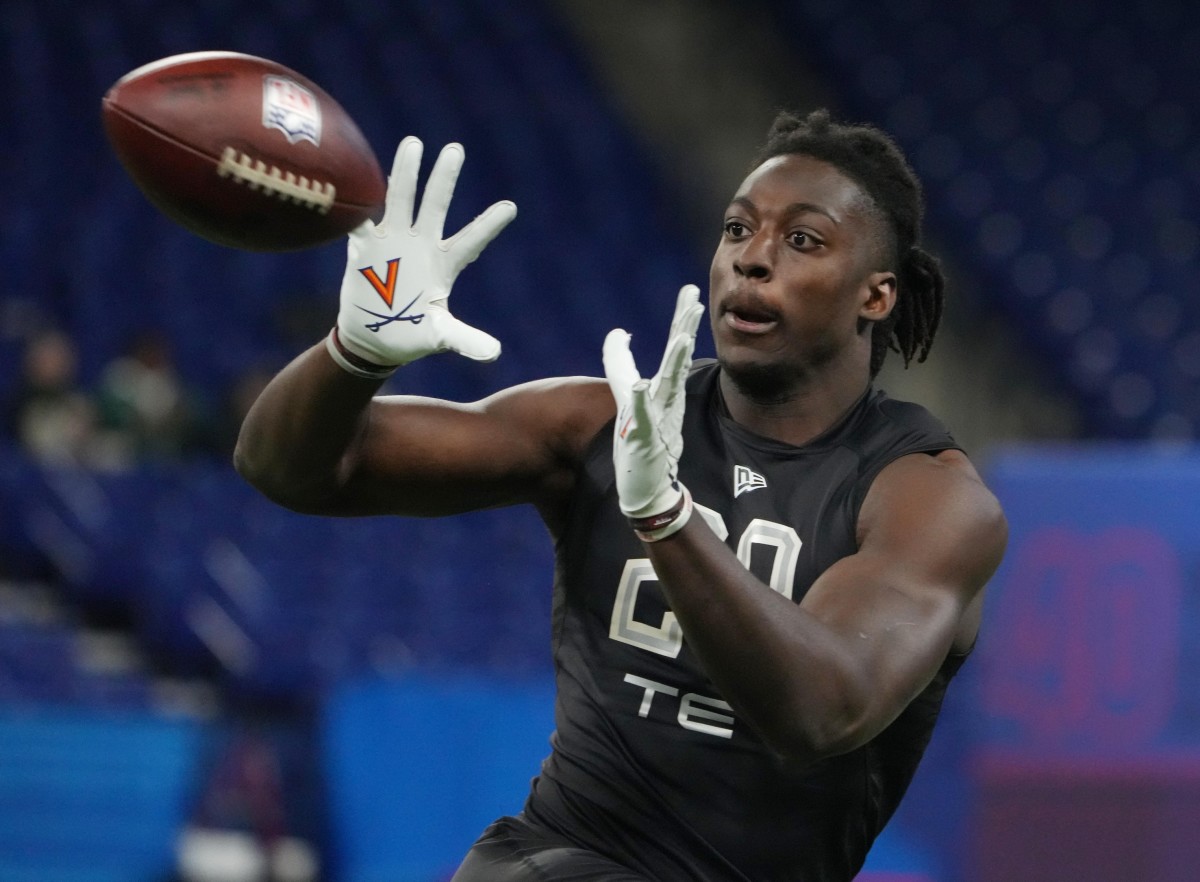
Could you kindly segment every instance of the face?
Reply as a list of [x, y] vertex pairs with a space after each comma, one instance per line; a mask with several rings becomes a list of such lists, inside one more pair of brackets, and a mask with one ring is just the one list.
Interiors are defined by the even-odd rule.
[[830, 369], [869, 370], [870, 323], [887, 316], [895, 302], [895, 275], [882, 267], [881, 217], [857, 185], [830, 164], [802, 155], [786, 155], [769, 160], [747, 176], [726, 211], [722, 234], [710, 271], [710, 317], [718, 358], [734, 382], [755, 396], [778, 397], [806, 378]]

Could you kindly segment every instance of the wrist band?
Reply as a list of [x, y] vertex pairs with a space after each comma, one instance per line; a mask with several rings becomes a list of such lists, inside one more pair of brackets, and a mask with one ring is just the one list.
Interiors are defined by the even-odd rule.
[[678, 503], [665, 513], [644, 518], [628, 518], [629, 522], [638, 538], [644, 542], [657, 542], [670, 536], [682, 529], [690, 519], [694, 506], [690, 492], [681, 484], [682, 494]]
[[381, 366], [360, 357], [349, 351], [341, 341], [336, 325], [325, 339], [326, 349], [334, 361], [344, 370], [351, 374], [365, 379], [380, 380], [386, 379], [396, 372], [398, 366]]

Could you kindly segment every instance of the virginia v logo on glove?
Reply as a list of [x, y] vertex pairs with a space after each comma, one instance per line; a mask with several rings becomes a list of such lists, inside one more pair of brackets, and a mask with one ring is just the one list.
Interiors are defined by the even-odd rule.
[[359, 271], [373, 287], [389, 308], [392, 306], [400, 261], [400, 258], [393, 258], [387, 262], [387, 281], [381, 279], [373, 266], [360, 268]]
[[[400, 259], [396, 258], [388, 262], [387, 282], [381, 280], [373, 267], [360, 268], [360, 272], [374, 288], [389, 308], [393, 306], [395, 286]], [[394, 321], [407, 321], [418, 325], [424, 317], [424, 313], [409, 315], [409, 309], [419, 300], [421, 291], [412, 300], [396, 313], [390, 314], [380, 314], [361, 306], [357, 307], [381, 321], [365, 324], [367, 330], [375, 332]]]

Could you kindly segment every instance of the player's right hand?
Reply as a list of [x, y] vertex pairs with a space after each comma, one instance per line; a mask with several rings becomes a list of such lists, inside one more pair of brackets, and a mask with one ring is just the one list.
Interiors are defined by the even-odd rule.
[[340, 307], [331, 351], [344, 368], [369, 377], [373, 365], [381, 369], [380, 374], [434, 352], [453, 351], [478, 361], [494, 361], [502, 349], [497, 339], [451, 316], [447, 302], [456, 277], [516, 215], [516, 206], [510, 201], [497, 202], [448, 240], [442, 238], [448, 208], [465, 155], [461, 144], [453, 143], [444, 146], [431, 172], [415, 218], [417, 181], [423, 149], [421, 140], [409, 136], [399, 144], [389, 180], [384, 216], [378, 224], [368, 220], [349, 234], [348, 257], [341, 288]]
[[642, 379], [629, 349], [630, 335], [622, 329], [613, 329], [603, 343], [603, 363], [607, 380], [617, 408], [613, 445], [613, 456], [619, 505], [624, 515], [635, 520], [652, 519], [676, 508], [685, 491], [678, 480], [678, 465], [683, 449], [682, 429], [686, 402], [686, 381], [691, 367], [696, 335], [703, 309], [699, 301], [699, 289], [694, 285], [685, 285], [679, 292], [666, 348], [658, 371], [652, 378]]

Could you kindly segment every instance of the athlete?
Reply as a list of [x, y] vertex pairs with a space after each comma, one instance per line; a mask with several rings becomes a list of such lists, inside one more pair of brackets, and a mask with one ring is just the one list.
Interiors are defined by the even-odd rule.
[[297, 358], [269, 384], [245, 420], [235, 458], [239, 471], [265, 494], [293, 510], [330, 515], [439, 515], [514, 504], [535, 505], [556, 543], [552, 642], [558, 690], [552, 748], [520, 814], [496, 821], [466, 855], [454, 882], [541, 880], [804, 882], [851, 880], [903, 795], [930, 737], [945, 689], [976, 640], [985, 585], [1001, 561], [1007, 533], [1002, 509], [946, 429], [921, 407], [889, 398], [872, 383], [890, 347], [907, 362], [927, 355], [940, 316], [944, 284], [937, 260], [920, 247], [921, 195], [918, 181], [894, 143], [874, 127], [837, 124], [822, 110], [805, 117], [782, 113], [726, 211], [708, 282], [709, 313], [717, 360], [693, 364], [693, 345], [703, 309], [695, 285], [681, 289], [662, 362], [651, 377], [641, 378], [622, 329], [609, 333], [601, 355], [606, 379], [558, 378], [520, 385], [471, 404], [376, 393], [396, 368], [432, 352], [451, 350], [484, 362], [499, 356], [498, 340], [453, 318], [446, 305], [454, 279], [516, 214], [513, 204], [500, 201], [446, 241], [442, 229], [464, 151], [456, 144], [441, 151], [416, 211], [421, 142], [407, 138], [396, 152], [385, 217], [351, 233], [339, 315], [330, 337]]

